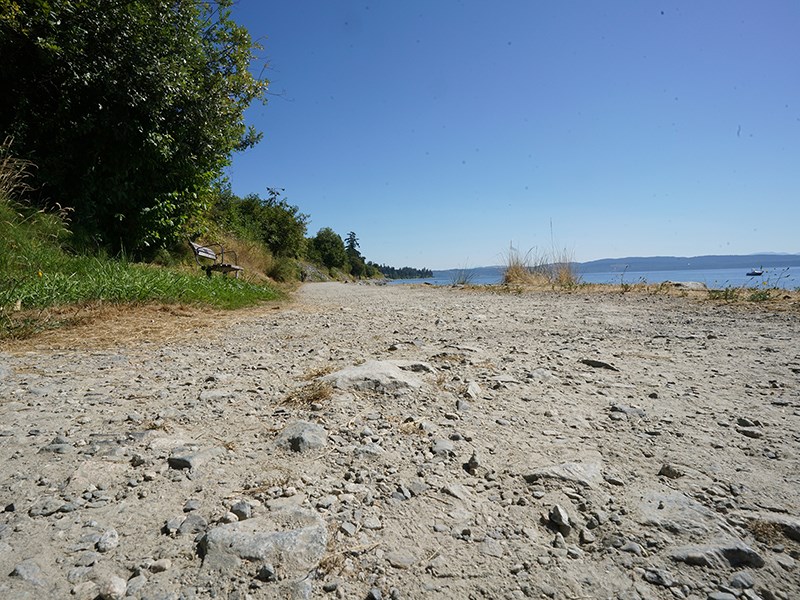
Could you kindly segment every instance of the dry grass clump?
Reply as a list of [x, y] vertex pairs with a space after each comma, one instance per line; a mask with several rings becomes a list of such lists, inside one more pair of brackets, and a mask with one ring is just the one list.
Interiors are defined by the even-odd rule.
[[285, 404], [300, 406], [309, 405], [323, 402], [330, 399], [333, 395], [333, 386], [327, 382], [317, 381], [302, 387], [289, 393], [284, 401]]
[[302, 378], [303, 380], [308, 381], [314, 380], [329, 374], [335, 371], [336, 367], [329, 365], [311, 369], [304, 374]]
[[32, 163], [26, 160], [15, 157], [11, 150], [13, 142], [13, 138], [7, 136], [4, 141], [0, 144], [0, 197], [7, 199], [12, 199], [19, 195], [32, 189], [28, 182], [28, 178], [34, 167]]
[[580, 279], [574, 268], [574, 262], [572, 253], [565, 249], [557, 251], [538, 253], [535, 248], [523, 253], [512, 245], [504, 256], [505, 266], [503, 284], [511, 286], [549, 287], [563, 289], [572, 289], [580, 283]]

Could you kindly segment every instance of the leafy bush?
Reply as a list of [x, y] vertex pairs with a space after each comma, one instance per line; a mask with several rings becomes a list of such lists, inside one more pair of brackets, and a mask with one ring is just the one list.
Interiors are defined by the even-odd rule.
[[48, 201], [75, 208], [74, 222], [79, 238], [115, 251], [121, 249], [147, 254], [178, 240], [185, 225], [208, 206], [212, 184], [229, 162], [231, 153], [254, 145], [261, 136], [244, 124], [244, 111], [254, 99], [264, 99], [268, 82], [253, 76], [249, 68], [257, 49], [246, 29], [231, 21], [231, 0], [172, 2], [57, 0], [48, 1], [7, 0], [0, 5], [0, 130], [14, 136], [17, 155], [37, 162], [36, 194], [29, 194], [41, 206]]
[[319, 230], [315, 237], [311, 238], [309, 241], [307, 254], [310, 259], [316, 261], [330, 269], [338, 269], [347, 271], [348, 259], [344, 243], [341, 237], [330, 228], [326, 227]]
[[266, 246], [275, 257], [301, 258], [304, 254], [307, 224], [309, 219], [308, 215], [301, 213], [298, 207], [290, 204], [280, 195], [282, 190], [270, 188], [266, 199], [262, 199], [256, 194], [251, 194], [242, 198], [237, 197], [229, 190], [222, 191], [211, 211], [212, 220], [224, 229], [243, 239], [260, 242]]

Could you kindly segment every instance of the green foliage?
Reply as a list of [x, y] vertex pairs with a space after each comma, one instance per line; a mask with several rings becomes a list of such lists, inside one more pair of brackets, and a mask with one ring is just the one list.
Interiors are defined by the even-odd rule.
[[257, 49], [246, 29], [231, 21], [230, 0], [0, 0], [0, 134], [14, 135], [16, 155], [36, 163], [36, 200], [40, 206], [56, 202], [74, 208], [74, 224], [83, 239], [115, 250], [123, 247], [141, 253], [175, 242], [185, 224], [208, 207], [212, 184], [229, 162], [231, 153], [254, 145], [260, 136], [244, 124], [243, 111], [253, 100], [265, 98], [267, 81], [253, 75], [249, 68]]
[[268, 198], [262, 199], [256, 194], [251, 194], [243, 198], [236, 197], [229, 189], [222, 191], [211, 212], [213, 220], [224, 229], [242, 239], [259, 242], [265, 245], [275, 257], [298, 258], [304, 256], [308, 216], [300, 212], [298, 207], [290, 204], [281, 196], [282, 190], [268, 188]]
[[732, 302], [738, 300], [741, 293], [741, 288], [729, 286], [722, 289], [709, 289], [709, 298], [713, 300], [720, 300], [728, 302]]
[[0, 188], [0, 338], [34, 332], [43, 326], [43, 319], [30, 311], [55, 306], [98, 301], [117, 303], [165, 302], [200, 303], [225, 308], [235, 308], [278, 298], [280, 293], [267, 286], [253, 284], [241, 279], [222, 277], [208, 278], [201, 274], [188, 274], [159, 267], [132, 263], [124, 259], [112, 259], [102, 254], [95, 256], [76, 256], [65, 251], [61, 246], [68, 234], [63, 216], [12, 203]]
[[288, 282], [300, 280], [300, 268], [296, 260], [285, 257], [280, 257], [275, 259], [266, 274], [276, 281], [283, 282]]
[[378, 265], [374, 263], [369, 263], [369, 266], [375, 269], [384, 276], [390, 279], [402, 279], [425, 278], [433, 277], [433, 273], [430, 269], [424, 268], [420, 269], [409, 267], [405, 267], [397, 268], [382, 264]]
[[308, 245], [308, 257], [316, 261], [330, 269], [336, 269], [347, 270], [346, 267], [348, 259], [344, 243], [341, 237], [330, 228], [328, 227], [319, 230], [315, 237], [311, 238]]

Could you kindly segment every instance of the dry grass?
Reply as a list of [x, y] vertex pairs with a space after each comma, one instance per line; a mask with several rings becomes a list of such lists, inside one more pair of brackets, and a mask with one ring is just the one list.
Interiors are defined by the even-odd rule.
[[199, 336], [211, 340], [223, 333], [227, 327], [242, 320], [263, 318], [281, 307], [278, 303], [231, 311], [186, 305], [173, 304], [165, 305], [154, 304], [132, 305], [97, 303], [57, 307], [37, 311], [21, 311], [19, 319], [26, 318], [26, 313], [31, 313], [31, 318], [61, 324], [61, 328], [44, 330], [38, 328], [35, 335], [1, 340], [3, 351], [18, 353], [30, 351], [65, 349], [98, 349], [128, 347], [142, 348], [149, 344], [195, 339]]
[[290, 392], [285, 399], [283, 403], [298, 406], [308, 406], [312, 404], [319, 403], [329, 400], [333, 395], [333, 386], [327, 382], [317, 381]]
[[336, 367], [329, 365], [323, 367], [315, 368], [311, 369], [304, 374], [301, 379], [305, 381], [309, 381], [314, 380], [329, 374], [335, 371]]
[[31, 162], [14, 157], [11, 151], [13, 143], [13, 138], [7, 136], [4, 141], [0, 144], [0, 195], [8, 199], [13, 199], [27, 191], [32, 189], [28, 183], [28, 178], [34, 166]]
[[503, 284], [514, 287], [548, 287], [562, 289], [571, 289], [579, 286], [580, 280], [574, 268], [574, 258], [572, 252], [565, 249], [541, 253], [532, 248], [524, 254], [512, 245], [504, 256], [505, 268]]

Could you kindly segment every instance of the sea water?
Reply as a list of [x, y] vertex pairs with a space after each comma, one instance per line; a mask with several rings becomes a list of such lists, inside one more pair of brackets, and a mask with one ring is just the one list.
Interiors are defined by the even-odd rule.
[[[800, 288], [800, 267], [780, 268], [765, 268], [763, 274], [757, 277], [748, 277], [746, 269], [735, 268], [698, 270], [688, 269], [664, 271], [636, 271], [589, 273], [577, 273], [582, 283], [621, 284], [635, 284], [639, 283], [656, 284], [667, 281], [678, 282], [701, 282], [711, 289], [722, 289], [730, 287], [777, 288], [792, 290]], [[427, 284], [444, 286], [452, 285], [461, 279], [467, 279], [470, 285], [494, 285], [502, 282], [503, 272], [502, 268], [492, 269], [484, 268], [473, 274], [468, 271], [434, 271], [434, 277], [422, 279], [412, 279], [392, 280], [390, 284]]]

